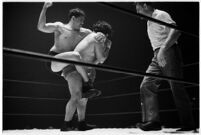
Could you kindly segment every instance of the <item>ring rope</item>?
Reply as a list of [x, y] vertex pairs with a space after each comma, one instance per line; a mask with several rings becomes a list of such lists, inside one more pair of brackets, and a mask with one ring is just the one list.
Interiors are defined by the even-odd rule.
[[[137, 112], [125, 112], [113, 113], [109, 113], [95, 114], [85, 114], [88, 116], [97, 116], [110, 115], [122, 115], [135, 114], [140, 114], [143, 112], [139, 111], [135, 111]], [[158, 111], [160, 112], [170, 112], [177, 111], [177, 109], [165, 109], [163, 110]], [[193, 108], [193, 110], [199, 110], [199, 108]]]
[[56, 58], [52, 56], [40, 53], [33, 52], [29, 51], [26, 51], [17, 49], [5, 48], [4, 46], [3, 51], [5, 53], [10, 54], [18, 56], [28, 57], [36, 60], [49, 61], [51, 60], [64, 63], [69, 63], [77, 65], [93, 67], [98, 69], [101, 70], [111, 72], [120, 73], [130, 75], [141, 76], [139, 77], [149, 76], [155, 78], [166, 80], [170, 80], [175, 81], [181, 83], [196, 85], [200, 86], [199, 85], [199, 83], [195, 82], [186, 81], [182, 79], [171, 77], [163, 76], [147, 73], [131, 70], [120, 68], [110, 66], [102, 65], [97, 65], [89, 63], [86, 63], [74, 61], [63, 59]]
[[134, 76], [123, 76], [125, 77], [121, 77], [113, 79], [107, 80], [96, 82], [94, 83], [96, 84], [100, 84], [112, 82], [123, 80], [131, 78], [134, 78]]
[[127, 9], [116, 6], [107, 2], [100, 2], [100, 4], [106, 6], [120, 11], [127, 14], [141, 18], [145, 18], [147, 20], [153, 21], [153, 22], [167, 26], [171, 28], [177, 29], [178, 30], [186, 34], [187, 35], [197, 38], [199, 38], [199, 36], [191, 33], [189, 32], [187, 32], [183, 30], [179, 27], [171, 24], [166, 23], [162, 21], [160, 21], [156, 19], [152, 18], [142, 14], [137, 13]]
[[[107, 80], [96, 82], [94, 83], [97, 84], [101, 84], [105, 83], [118, 81], [128, 79], [136, 77], [134, 76], [123, 76], [125, 77], [121, 77], [113, 79]], [[195, 63], [186, 64], [182, 67], [184, 68], [188, 68], [186, 67], [198, 65], [199, 67], [198, 63], [199, 65], [199, 62], [193, 62]]]
[[[3, 115], [10, 116], [52, 116], [63, 117], [63, 114], [35, 114], [21, 113], [3, 113]], [[95, 114], [85, 114], [88, 116], [97, 116], [112, 115], [121, 115], [136, 114], [141, 114], [141, 111], [136, 111], [134, 112], [125, 112], [113, 113], [109, 113]], [[165, 109], [163, 110], [158, 111], [160, 112], [170, 112], [177, 111], [177, 109]], [[191, 108], [194, 110], [199, 110], [199, 108]]]
[[[106, 99], [120, 97], [127, 96], [131, 96], [140, 94], [140, 92], [130, 92], [132, 93], [119, 94], [110, 96], [98, 97], [93, 99], [93, 100], [100, 99]], [[165, 88], [163, 89], [159, 89], [158, 92], [163, 92], [168, 91], [171, 89], [169, 88]], [[187, 86], [183, 86], [186, 88], [191, 88], [196, 86], [189, 85]]]
[[[123, 76], [125, 77], [121, 77], [113, 79], [107, 80], [96, 82], [94, 83], [97, 84], [101, 84], [111, 82], [123, 80], [133, 78], [136, 76]], [[199, 62], [193, 62], [195, 63], [186, 64], [182, 67], [185, 68], [186, 68], [190, 66], [194, 66], [199, 64]]]
[[[58, 84], [54, 83], [56, 84], [48, 82], [41, 82], [31, 81], [17, 80], [7, 79], [3, 79], [3, 81], [8, 82], [22, 83], [29, 84], [44, 85], [48, 85], [59, 86], [66, 87], [66, 85], [65, 84], [61, 84], [57, 83]], [[121, 77], [109, 80], [103, 81], [94, 82], [94, 84], [100, 84], [108, 82], [111, 82], [123, 80], [130, 78], [133, 78], [133, 76], [124, 76], [126, 77]]]
[[[3, 79], [3, 81], [9, 82], [24, 83], [34, 84], [47, 85], [60, 86], [64, 87], [67, 85], [57, 83], [56, 85], [56, 83], [42, 82], [31, 81], [17, 80], [7, 79]], [[114, 79], [106, 80], [102, 81], [94, 82], [94, 84], [99, 84], [97, 85], [105, 83], [118, 81], [128, 79], [136, 77], [134, 76], [125, 76], [123, 77], [116, 78]], [[187, 68], [185, 67], [193, 66], [199, 64], [199, 62], [197, 62], [193, 63], [187, 64], [183, 66], [183, 67]]]
[[182, 67], [185, 68], [186, 68], [186, 67], [198, 65], [199, 67], [199, 62], [193, 62], [195, 63], [186, 64]]
[[10, 82], [23, 83], [31, 84], [44, 85], [48, 85], [59, 86], [63, 86], [63, 87], [67, 85], [57, 83], [56, 85], [56, 83], [42, 82], [31, 81], [17, 80], [7, 79], [3, 79], [3, 81]]
[[36, 97], [38, 98], [34, 97], [28, 97], [22, 96], [24, 97], [20, 96], [4, 96], [4, 98], [17, 99], [26, 99], [39, 100], [50, 100], [63, 101], [67, 101], [67, 99], [55, 98], [40, 98]]
[[[15, 96], [3, 96], [3, 98], [7, 98], [20, 99], [25, 99], [40, 100], [51, 100], [62, 101], [66, 101], [69, 99], [65, 98], [67, 99], [55, 98], [43, 98], [29, 97]], [[90, 100], [105, 99], [120, 97], [127, 96], [137, 95], [141, 93], [139, 92], [130, 92], [132, 93], [118, 94], [110, 96], [96, 97], [98, 98], [90, 99]], [[169, 88], [165, 88], [163, 89], [159, 89], [158, 93], [159, 92], [163, 92], [168, 91], [171, 89]], [[189, 85], [184, 87], [187, 88], [191, 88], [196, 86]]]
[[57, 116], [62, 117], [65, 115], [61, 114], [34, 114], [20, 113], [3, 113], [3, 115], [10, 116]]

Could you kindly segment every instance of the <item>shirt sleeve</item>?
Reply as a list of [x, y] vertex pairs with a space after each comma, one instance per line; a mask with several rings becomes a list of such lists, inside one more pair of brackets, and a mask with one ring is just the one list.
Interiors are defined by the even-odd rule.
[[157, 16], [156, 20], [157, 19], [164, 22], [171, 24], [176, 24], [176, 23], [167, 12], [162, 12]]

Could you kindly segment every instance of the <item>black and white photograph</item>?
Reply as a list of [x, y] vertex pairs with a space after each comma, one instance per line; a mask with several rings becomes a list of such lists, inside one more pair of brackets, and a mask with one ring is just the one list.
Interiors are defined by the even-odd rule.
[[190, 135], [200, 134], [200, 115], [199, 68], [199, 33], [200, 1], [194, 1], [73, 1], [2, 1], [2, 8], [2, 129], [2, 135], [154, 135], [179, 135], [183, 134]]

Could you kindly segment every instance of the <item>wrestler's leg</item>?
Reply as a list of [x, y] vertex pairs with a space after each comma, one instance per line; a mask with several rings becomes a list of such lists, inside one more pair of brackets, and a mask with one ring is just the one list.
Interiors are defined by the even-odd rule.
[[[85, 82], [83, 88], [82, 93], [83, 91], [82, 97], [89, 98], [93, 98], [91, 97], [97, 96], [101, 94], [101, 92], [96, 90], [92, 91], [88, 91], [91, 89], [93, 89], [93, 87], [91, 83], [89, 81], [88, 76], [86, 72], [84, 67], [80, 66], [75, 66], [79, 74], [80, 74], [84, 81]], [[72, 51], [71, 52], [67, 52], [61, 53], [55, 56], [56, 58], [60, 58], [76, 61], [81, 61], [81, 58], [78, 52]], [[69, 65], [69, 64], [53, 61], [51, 63], [51, 67], [52, 71], [57, 72], [61, 71], [62, 70], [67, 66]], [[62, 76], [64, 76], [66, 78], [63, 72]]]
[[[72, 51], [71, 52], [67, 52], [61, 53], [55, 56], [56, 58], [60, 58], [69, 60], [83, 62], [81, 58], [81, 57], [78, 52]], [[57, 72], [61, 71], [62, 69], [68, 65], [70, 64], [64, 63], [54, 61], [51, 63], [51, 67], [52, 71]], [[84, 82], [88, 82], [88, 80], [89, 80], [86, 72], [83, 66], [79, 66], [77, 65], [75, 66], [77, 70], [81, 75], [83, 78]]]
[[81, 90], [82, 88], [82, 79], [80, 75], [77, 71], [75, 71], [69, 74], [65, 73], [63, 73], [64, 75], [64, 77], [67, 81], [69, 86], [69, 89], [71, 97], [66, 106], [66, 110], [65, 114], [64, 123], [61, 129], [61, 131], [66, 131], [71, 130], [68, 128], [72, 128], [72, 119], [75, 112], [78, 104], [81, 98], [82, 94]]
[[85, 119], [86, 108], [88, 99], [86, 98], [82, 98], [79, 102], [77, 106], [78, 120], [79, 121], [84, 121]]
[[[89, 80], [88, 76], [84, 67], [82, 66], [77, 66], [76, 64], [75, 68], [76, 66], [76, 69], [81, 75], [84, 81], [84, 82], [88, 82]], [[80, 62], [82, 62], [81, 59]]]
[[[66, 52], [55, 55], [55, 58], [59, 58], [63, 59], [74, 60], [76, 59], [76, 53], [71, 51], [72, 52]], [[57, 72], [61, 71], [64, 67], [68, 66], [70, 64], [53, 61], [51, 62], [51, 67], [52, 71]]]
[[88, 99], [86, 98], [82, 98], [79, 102], [77, 107], [78, 119], [78, 130], [81, 131], [92, 130], [90, 129], [96, 128], [96, 125], [87, 124], [86, 120], [85, 122], [85, 118], [87, 103]]

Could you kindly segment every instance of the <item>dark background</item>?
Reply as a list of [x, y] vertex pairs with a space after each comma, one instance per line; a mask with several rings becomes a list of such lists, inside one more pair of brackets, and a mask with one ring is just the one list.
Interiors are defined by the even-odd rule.
[[[48, 128], [60, 128], [61, 123], [63, 122], [66, 102], [69, 98], [68, 86], [66, 82], [63, 78], [51, 73], [47, 71], [44, 62], [40, 61], [3, 54], [3, 129]], [[68, 22], [67, 18], [68, 10], [72, 8], [78, 7], [84, 10], [87, 15], [86, 21], [84, 27], [89, 28], [98, 20], [104, 20], [108, 22], [112, 25], [114, 31], [112, 40], [113, 44], [109, 57], [105, 64], [112, 66], [145, 72], [150, 62], [153, 55], [152, 49], [147, 35], [146, 26], [146, 21], [125, 13], [119, 10], [108, 7], [99, 3], [85, 2], [81, 3], [78, 2], [74, 3], [54, 3], [47, 11], [47, 22], [51, 22], [60, 21], [64, 23]], [[139, 88], [142, 77], [128, 76], [123, 74], [111, 73], [97, 70], [97, 74], [96, 87], [102, 90], [102, 96], [96, 99], [90, 100], [89, 99], [86, 118], [89, 123], [96, 124], [100, 127], [130, 127], [141, 121]], [[43, 5], [43, 3], [7, 2], [3, 2], [3, 47], [13, 48], [42, 53], [47, 53], [54, 42], [54, 34], [43, 33], [37, 30], [38, 19]], [[177, 23], [177, 25], [185, 31], [192, 33], [199, 36], [199, 2], [160, 2], [155, 4], [155, 7], [168, 12]], [[179, 44], [183, 53], [184, 65], [184, 80], [198, 82], [199, 80], [199, 39], [185, 34], [179, 38]], [[174, 127], [179, 126], [178, 116], [176, 111], [171, 92], [168, 88], [168, 84], [164, 82], [159, 93], [159, 101], [161, 112], [161, 121], [167, 127]], [[199, 88], [191, 85], [186, 85], [188, 93], [192, 102], [194, 117], [196, 121], [196, 126], [199, 127]], [[135, 12], [135, 8], [131, 3], [125, 2], [111, 3], [115, 5]], [[192, 65], [187, 65], [192, 63], [197, 63]]]

